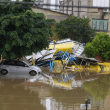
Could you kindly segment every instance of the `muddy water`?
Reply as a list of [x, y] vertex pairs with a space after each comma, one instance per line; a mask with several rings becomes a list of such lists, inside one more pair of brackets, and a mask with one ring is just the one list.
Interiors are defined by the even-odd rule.
[[44, 70], [44, 73], [33, 77], [26, 74], [27, 75], [17, 75], [16, 77], [16, 73], [12, 75], [2, 76], [0, 76], [0, 110], [83, 110], [80, 108], [80, 104], [85, 104], [85, 99], [90, 99], [91, 109], [92, 110], [110, 110], [110, 103], [109, 105], [110, 99], [110, 75], [103, 75], [95, 73], [87, 73], [89, 72], [83, 73], [75, 73], [70, 71], [68, 72], [56, 73], [52, 74], [47, 71], [45, 72]]

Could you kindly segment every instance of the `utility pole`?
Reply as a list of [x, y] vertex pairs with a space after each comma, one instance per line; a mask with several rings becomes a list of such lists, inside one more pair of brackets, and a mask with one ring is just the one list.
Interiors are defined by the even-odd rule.
[[81, 0], [78, 0], [78, 19], [80, 16], [80, 11], [79, 13], [80, 9], [79, 6], [81, 6]]
[[73, 12], [73, 0], [72, 1], [72, 17], [74, 13]]
[[87, 110], [88, 106], [89, 103], [90, 105], [90, 99], [85, 99], [86, 109]]
[[68, 13], [68, 9], [69, 1], [67, 0], [67, 15]]

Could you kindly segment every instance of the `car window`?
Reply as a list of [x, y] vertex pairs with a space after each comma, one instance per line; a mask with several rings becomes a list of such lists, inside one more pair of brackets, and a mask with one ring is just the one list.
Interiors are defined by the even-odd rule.
[[15, 62], [13, 61], [6, 61], [2, 64], [5, 65], [11, 65], [15, 66]]
[[2, 60], [0, 63], [1, 64], [5, 61]]
[[22, 61], [17, 61], [16, 64], [18, 66], [25, 66], [25, 63], [21, 62]]

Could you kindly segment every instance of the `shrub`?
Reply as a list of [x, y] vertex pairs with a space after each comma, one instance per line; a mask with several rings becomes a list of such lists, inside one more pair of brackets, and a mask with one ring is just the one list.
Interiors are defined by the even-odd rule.
[[85, 52], [88, 57], [95, 57], [97, 55], [101, 56], [103, 60], [107, 60], [110, 59], [110, 37], [107, 33], [99, 32], [101, 33], [97, 33], [96, 37], [93, 39], [91, 43], [87, 43], [85, 47]]

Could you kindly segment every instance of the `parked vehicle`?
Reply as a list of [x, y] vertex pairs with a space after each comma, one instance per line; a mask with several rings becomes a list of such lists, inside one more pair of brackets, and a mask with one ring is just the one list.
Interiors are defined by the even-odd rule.
[[29, 66], [26, 62], [19, 60], [2, 60], [2, 62], [0, 64], [0, 74], [4, 75], [16, 73], [17, 74], [22, 74], [20, 73], [24, 74], [28, 74], [32, 76], [34, 76], [41, 73], [42, 71], [39, 67], [33, 66]]

